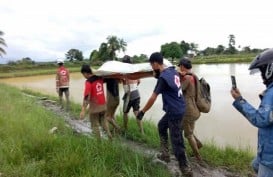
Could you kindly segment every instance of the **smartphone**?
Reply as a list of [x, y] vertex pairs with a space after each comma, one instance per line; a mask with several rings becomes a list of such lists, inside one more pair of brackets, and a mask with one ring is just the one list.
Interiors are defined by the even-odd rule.
[[234, 75], [231, 75], [232, 89], [236, 89], [237, 88], [236, 79]]

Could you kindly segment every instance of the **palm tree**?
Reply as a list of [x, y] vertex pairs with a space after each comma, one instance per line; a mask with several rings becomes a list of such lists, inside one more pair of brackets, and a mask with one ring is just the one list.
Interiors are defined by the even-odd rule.
[[98, 54], [99, 54], [99, 58], [103, 61], [109, 60], [109, 55], [107, 45], [109, 44], [105, 43], [102, 43], [100, 46]]
[[119, 40], [120, 46], [120, 50], [121, 48], [122, 52], [125, 52], [126, 51], [127, 43], [122, 39]]
[[229, 46], [226, 52], [228, 52], [230, 54], [234, 54], [238, 51], [237, 50], [235, 46], [235, 35], [231, 34], [230, 34], [228, 38], [229, 38]]
[[107, 46], [109, 47], [107, 47], [109, 55], [110, 58], [114, 60], [116, 59], [116, 51], [118, 51], [122, 50], [123, 52], [127, 50], [126, 49], [127, 43], [122, 39], [120, 39], [115, 36], [108, 36], [107, 39]]
[[[6, 53], [6, 52], [1, 46], [7, 46], [4, 39], [1, 37], [0, 37], [0, 57], [2, 57], [4, 53], [5, 55]], [[4, 34], [1, 30], [0, 32], [0, 36], [5, 35]]]
[[234, 48], [235, 44], [235, 35], [231, 34], [230, 34], [228, 38], [229, 38], [229, 46], [233, 46]]

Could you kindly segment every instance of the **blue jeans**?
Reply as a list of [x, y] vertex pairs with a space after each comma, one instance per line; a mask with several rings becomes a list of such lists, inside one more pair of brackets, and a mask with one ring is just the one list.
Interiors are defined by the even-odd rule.
[[259, 163], [257, 158], [256, 156], [253, 160], [251, 165], [252, 165], [253, 170], [257, 173], [258, 173], [259, 167]]
[[255, 172], [259, 174], [258, 175], [257, 177], [273, 177], [273, 170], [265, 166], [258, 162], [257, 156], [252, 162], [252, 166]]
[[258, 175], [257, 177], [273, 177], [273, 170], [261, 164], [259, 164]]

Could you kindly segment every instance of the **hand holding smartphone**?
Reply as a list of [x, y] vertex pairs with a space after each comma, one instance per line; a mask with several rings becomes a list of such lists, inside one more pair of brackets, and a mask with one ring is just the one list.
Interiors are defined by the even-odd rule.
[[234, 75], [231, 75], [232, 89], [236, 89], [237, 88], [236, 79]]

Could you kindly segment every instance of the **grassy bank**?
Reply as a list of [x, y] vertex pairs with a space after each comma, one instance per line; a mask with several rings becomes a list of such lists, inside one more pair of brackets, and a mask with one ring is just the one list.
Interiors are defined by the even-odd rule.
[[225, 63], [248, 63], [252, 61], [253, 59], [257, 54], [253, 53], [249, 53], [251, 54], [242, 54], [224, 55], [218, 55], [202, 56], [198, 56], [196, 57], [192, 60], [193, 64], [208, 64]]
[[[39, 177], [52, 176], [50, 177], [59, 176], [57, 177], [78, 176], [94, 177], [113, 176], [117, 177], [126, 176], [131, 177], [144, 176], [157, 176], [161, 177], [170, 176], [166, 169], [151, 163], [151, 160], [144, 157], [140, 154], [131, 151], [131, 150], [120, 145], [118, 139], [112, 142], [106, 141], [99, 143], [95, 140], [87, 136], [77, 135], [73, 134], [72, 130], [65, 125], [64, 120], [58, 117], [51, 112], [47, 111], [40, 106], [31, 98], [24, 96], [19, 90], [12, 87], [0, 84], [0, 140], [0, 171], [1, 177], [10, 177], [17, 176], [24, 177], [35, 176]], [[49, 130], [53, 127], [58, 127], [57, 134], [49, 134]], [[78, 108], [72, 109], [77, 112]]]
[[[4, 64], [0, 65], [0, 78], [20, 77], [28, 76], [41, 75], [55, 74], [58, 67], [56, 63], [50, 62], [46, 62], [44, 63], [26, 63], [8, 64]], [[91, 61], [85, 60], [84, 61], [66, 62], [65, 63], [65, 67], [67, 67], [68, 68], [70, 72], [78, 72], [80, 71], [80, 67], [85, 63], [89, 63]]]
[[[204, 142], [204, 145], [200, 152], [203, 158], [210, 166], [215, 167], [222, 167], [227, 168], [232, 171], [241, 172], [242, 176], [246, 176], [252, 170], [250, 166], [251, 161], [254, 156], [253, 152], [248, 149], [236, 149], [232, 147], [226, 147], [222, 148], [218, 146], [213, 142]], [[145, 145], [145, 146], [159, 149], [159, 141], [158, 134], [156, 126], [153, 122], [147, 121], [144, 120], [144, 126], [145, 136], [141, 135], [138, 130], [135, 119], [130, 118], [129, 121], [129, 129], [124, 136], [126, 138], [140, 143]], [[80, 112], [80, 104], [72, 104], [72, 111], [77, 117]], [[42, 97], [46, 95], [28, 90], [25, 90], [25, 92], [36, 95]], [[189, 157], [192, 154], [191, 149], [186, 142], [186, 149]], [[122, 118], [120, 113], [117, 120], [119, 124], [122, 125]], [[56, 97], [52, 97], [50, 99], [58, 100]]]
[[[15, 70], [4, 71], [0, 72], [0, 79], [3, 78], [20, 77], [31, 76], [40, 75], [44, 75], [55, 74], [56, 72], [57, 67], [52, 67], [54, 68], [33, 68], [18, 70], [15, 69]], [[80, 72], [80, 66], [74, 66], [72, 67], [68, 67], [69, 71], [72, 72]]]

